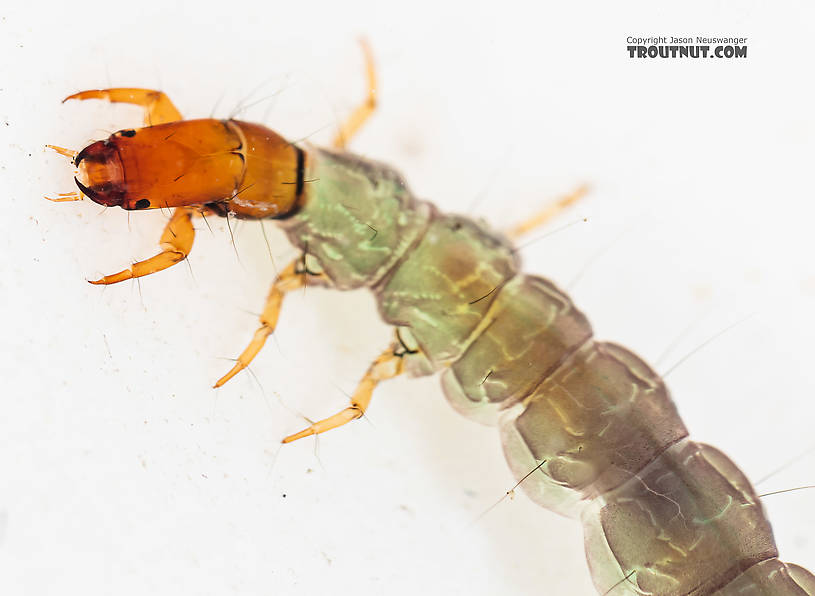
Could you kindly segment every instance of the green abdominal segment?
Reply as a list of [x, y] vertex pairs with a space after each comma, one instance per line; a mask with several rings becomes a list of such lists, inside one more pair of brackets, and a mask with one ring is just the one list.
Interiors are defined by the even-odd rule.
[[520, 262], [509, 240], [469, 217], [445, 215], [413, 197], [398, 174], [387, 167], [352, 156], [316, 150], [309, 176], [317, 181], [304, 208], [284, 223], [291, 241], [315, 258], [337, 288], [370, 287], [385, 321], [411, 334], [421, 353], [411, 370], [416, 375], [441, 370], [444, 392], [455, 409], [475, 421], [498, 426], [507, 462], [531, 500], [547, 508], [582, 520], [587, 560], [598, 593], [620, 595], [815, 596], [815, 577], [806, 569], [779, 561], [771, 528], [753, 487], [732, 461], [713, 447], [692, 442], [663, 381], [646, 363], [622, 346], [593, 340], [591, 325], [563, 292], [544, 279], [519, 273]]

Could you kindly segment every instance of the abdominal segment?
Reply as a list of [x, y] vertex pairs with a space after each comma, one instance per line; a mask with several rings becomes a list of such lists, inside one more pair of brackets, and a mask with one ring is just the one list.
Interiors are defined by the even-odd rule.
[[341, 289], [367, 286], [374, 292], [382, 317], [418, 348], [406, 355], [405, 369], [416, 376], [443, 369], [442, 386], [454, 409], [476, 421], [497, 426], [508, 464], [530, 498], [545, 508], [580, 519], [584, 529], [586, 556], [595, 585], [600, 594], [760, 596], [815, 596], [815, 577], [803, 568], [779, 561], [769, 521], [751, 484], [731, 460], [713, 447], [693, 442], [661, 377], [624, 346], [594, 340], [590, 324], [565, 293], [543, 278], [521, 274], [517, 252], [506, 238], [469, 217], [442, 214], [429, 204], [415, 199], [393, 169], [357, 157], [320, 151], [313, 153], [311, 175], [321, 180], [302, 210], [285, 223], [291, 240], [319, 260], [326, 274]]

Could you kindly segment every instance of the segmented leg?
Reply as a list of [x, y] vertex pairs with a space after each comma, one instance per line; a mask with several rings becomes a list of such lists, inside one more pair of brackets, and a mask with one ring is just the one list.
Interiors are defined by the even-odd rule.
[[93, 284], [107, 285], [151, 274], [168, 268], [186, 258], [192, 248], [194, 237], [194, 230], [191, 220], [194, 210], [189, 208], [176, 208], [170, 220], [165, 227], [160, 239], [161, 252], [146, 260], [135, 263], [130, 268], [94, 281], [89, 282]]
[[361, 127], [364, 123], [373, 113], [376, 107], [377, 101], [377, 83], [372, 51], [367, 41], [363, 39], [359, 41], [363, 50], [366, 65], [367, 81], [367, 96], [364, 102], [360, 105], [354, 111], [341, 126], [333, 141], [334, 148], [344, 149], [349, 141]]
[[90, 90], [82, 91], [67, 97], [63, 102], [70, 100], [105, 99], [114, 103], [128, 103], [143, 107], [145, 111], [144, 124], [150, 126], [181, 120], [182, 116], [165, 93], [154, 90], [135, 88], [112, 88], [110, 89]]
[[397, 376], [403, 372], [404, 368], [403, 354], [396, 352], [392, 346], [382, 353], [372, 364], [358, 385], [351, 398], [351, 405], [334, 415], [312, 424], [311, 426], [287, 437], [281, 442], [288, 443], [312, 435], [322, 433], [341, 426], [362, 416], [370, 403], [373, 391], [380, 382]]
[[242, 370], [246, 368], [263, 347], [267, 338], [274, 330], [277, 324], [284, 296], [289, 292], [310, 285], [324, 285], [328, 283], [328, 278], [322, 273], [313, 273], [308, 271], [305, 266], [305, 258], [294, 261], [281, 272], [273, 283], [263, 311], [259, 318], [261, 325], [256, 331], [252, 340], [238, 358], [231, 370], [217, 381], [214, 386], [216, 388], [220, 387]]
[[588, 191], [588, 185], [582, 185], [570, 193], [557, 200], [546, 205], [537, 213], [504, 233], [511, 239], [516, 240], [525, 234], [534, 229], [541, 226], [586, 195]]

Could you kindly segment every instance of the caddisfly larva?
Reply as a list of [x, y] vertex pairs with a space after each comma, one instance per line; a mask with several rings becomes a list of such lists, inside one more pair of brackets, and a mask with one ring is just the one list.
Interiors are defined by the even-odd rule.
[[79, 92], [68, 99], [104, 99], [143, 106], [146, 115], [144, 128], [122, 130], [77, 152], [54, 148], [74, 159], [80, 194], [59, 196], [61, 201], [86, 196], [98, 204], [133, 210], [168, 208], [175, 210], [161, 237], [161, 253], [91, 283], [106, 285], [159, 272], [185, 259], [194, 241], [192, 218], [200, 214], [277, 220], [302, 255], [283, 269], [273, 283], [256, 332], [234, 367], [215, 383], [220, 386], [249, 365], [276, 326], [286, 293], [315, 284], [336, 289], [368, 288], [373, 292], [383, 319], [396, 328], [394, 342], [374, 358], [345, 409], [283, 440], [288, 442], [335, 428], [362, 416], [378, 383], [404, 373], [417, 377], [440, 371], [445, 394], [455, 409], [474, 420], [498, 426], [508, 463], [532, 501], [565, 515], [580, 518], [584, 529], [587, 559], [597, 592], [615, 594], [815, 594], [815, 577], [801, 567], [779, 561], [770, 526], [754, 489], [732, 462], [717, 449], [691, 441], [661, 378], [637, 356], [616, 344], [595, 341], [588, 320], [562, 291], [545, 279], [520, 273], [520, 258], [509, 239], [466, 216], [444, 214], [431, 204], [414, 198], [399, 174], [389, 167], [345, 152], [346, 143], [375, 108], [375, 76], [368, 54], [368, 97], [340, 130], [332, 150], [293, 144], [261, 125], [234, 120], [183, 120], [167, 96], [157, 91], [123, 88]]

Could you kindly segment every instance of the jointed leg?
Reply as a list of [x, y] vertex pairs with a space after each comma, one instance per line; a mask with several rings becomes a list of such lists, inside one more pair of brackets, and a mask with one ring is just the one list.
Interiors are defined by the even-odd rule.
[[363, 51], [366, 64], [367, 82], [367, 96], [364, 102], [360, 105], [354, 111], [341, 126], [333, 141], [334, 148], [344, 149], [349, 141], [365, 122], [373, 113], [376, 107], [377, 82], [372, 50], [365, 39], [360, 40]]
[[328, 279], [323, 273], [309, 273], [304, 267], [305, 259], [298, 259], [290, 264], [281, 272], [273, 283], [260, 319], [261, 326], [257, 329], [252, 340], [238, 358], [232, 369], [215, 383], [214, 388], [220, 387], [242, 370], [247, 367], [262, 348], [267, 338], [274, 330], [277, 324], [284, 296], [289, 292], [310, 285], [327, 283]]
[[403, 372], [404, 368], [403, 354], [396, 353], [392, 347], [384, 351], [372, 364], [358, 385], [351, 398], [351, 405], [343, 410], [327, 418], [312, 424], [310, 427], [283, 439], [282, 443], [288, 443], [312, 435], [321, 433], [343, 425], [362, 416], [370, 403], [374, 389], [380, 382], [397, 376]]
[[182, 116], [170, 100], [167, 95], [160, 91], [136, 88], [112, 88], [100, 90], [88, 90], [76, 93], [66, 98], [62, 102], [74, 99], [80, 100], [93, 99], [105, 99], [114, 103], [127, 103], [142, 106], [146, 112], [144, 122], [146, 126], [151, 126], [181, 120]]
[[533, 229], [541, 226], [586, 195], [588, 191], [588, 185], [582, 185], [570, 193], [555, 201], [546, 205], [537, 213], [504, 233], [510, 238], [516, 240]]
[[112, 275], [108, 275], [89, 283], [107, 285], [151, 274], [165, 269], [185, 259], [191, 250], [194, 239], [194, 229], [191, 221], [192, 209], [182, 207], [175, 209], [160, 238], [160, 246], [163, 250], [158, 254], [146, 260], [135, 263], [130, 268]]

